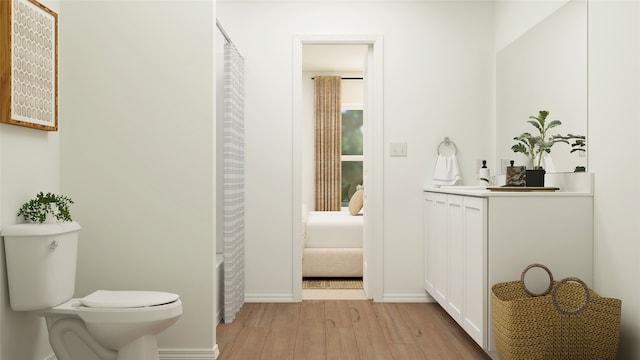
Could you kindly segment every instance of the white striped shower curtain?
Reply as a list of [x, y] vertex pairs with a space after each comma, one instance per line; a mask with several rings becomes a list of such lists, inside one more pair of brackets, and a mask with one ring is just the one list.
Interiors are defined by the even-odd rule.
[[244, 229], [244, 60], [232, 43], [226, 43], [224, 50], [224, 143], [223, 158], [224, 176], [223, 215], [224, 223], [224, 323], [231, 323], [244, 303], [245, 288], [244, 267], [244, 242], [245, 238]]

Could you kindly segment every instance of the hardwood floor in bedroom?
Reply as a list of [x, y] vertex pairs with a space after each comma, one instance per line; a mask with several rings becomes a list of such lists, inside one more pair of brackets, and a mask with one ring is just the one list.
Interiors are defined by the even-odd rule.
[[441, 307], [433, 303], [378, 303], [367, 300], [306, 300], [299, 303], [245, 303], [232, 324], [221, 323], [217, 327], [217, 342], [220, 352], [219, 360], [238, 359], [245, 360], [252, 359], [271, 360], [294, 359], [381, 359], [478, 360], [490, 359]]

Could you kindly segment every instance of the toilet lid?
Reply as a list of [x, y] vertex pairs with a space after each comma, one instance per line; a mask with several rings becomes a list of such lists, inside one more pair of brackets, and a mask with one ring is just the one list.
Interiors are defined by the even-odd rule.
[[170, 303], [178, 300], [179, 296], [173, 293], [150, 291], [116, 291], [98, 290], [80, 300], [81, 304], [88, 307], [97, 308], [126, 308], [145, 307]]

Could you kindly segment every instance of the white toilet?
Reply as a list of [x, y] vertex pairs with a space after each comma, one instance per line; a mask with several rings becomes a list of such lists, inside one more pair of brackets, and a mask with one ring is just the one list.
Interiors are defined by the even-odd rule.
[[75, 286], [77, 250], [80, 227], [75, 221], [49, 224], [20, 224], [8, 226], [1, 230], [4, 238], [11, 309], [15, 311], [31, 311], [46, 318], [50, 343], [58, 360], [86, 360], [88, 354], [102, 360], [158, 360], [156, 335], [171, 326], [182, 315], [182, 304], [178, 295], [164, 292], [144, 291], [109, 291], [99, 290], [83, 298], [72, 298]]

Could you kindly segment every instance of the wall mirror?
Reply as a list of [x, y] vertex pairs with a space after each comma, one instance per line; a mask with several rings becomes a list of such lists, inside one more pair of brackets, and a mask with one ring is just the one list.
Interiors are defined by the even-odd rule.
[[[575, 0], [567, 2], [534, 26], [528, 31], [496, 53], [496, 163], [501, 165], [497, 173], [504, 173], [504, 164], [511, 160], [515, 160], [516, 165], [527, 165], [527, 158], [522, 154], [512, 152], [511, 147], [515, 142], [513, 138], [526, 131], [534, 133], [536, 129], [527, 122], [530, 116], [537, 116], [540, 109], [550, 111], [548, 121], [558, 119], [563, 124], [550, 130], [551, 134], [577, 134], [587, 136], [587, 148], [589, 139], [587, 135], [587, 5], [585, 0]], [[573, 172], [576, 166], [586, 166], [588, 151], [570, 153], [571, 146], [563, 143], [556, 143], [551, 150], [552, 165], [545, 170], [549, 172]]]

